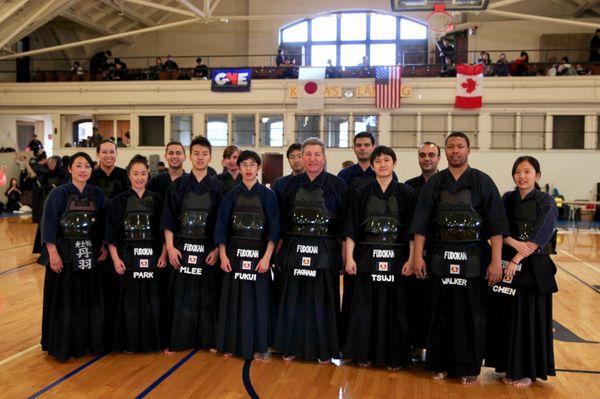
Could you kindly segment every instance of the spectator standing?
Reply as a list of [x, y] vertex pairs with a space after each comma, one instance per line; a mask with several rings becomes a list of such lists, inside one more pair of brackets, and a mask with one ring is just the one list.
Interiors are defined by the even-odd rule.
[[94, 73], [103, 72], [108, 69], [108, 58], [112, 56], [112, 54], [110, 50], [100, 52], [96, 53], [91, 59], [89, 68], [90, 72]]
[[36, 153], [41, 149], [43, 148], [41, 141], [39, 141], [36, 134], [35, 133], [32, 137], [31, 141], [29, 142], [27, 147], [35, 154]]
[[590, 44], [590, 52], [589, 61], [592, 62], [600, 62], [600, 29], [597, 29], [594, 36], [592, 38]]
[[179, 70], [178, 64], [173, 59], [172, 55], [168, 55], [167, 57], [167, 61], [163, 64], [163, 70], [167, 72], [178, 72]]
[[444, 60], [449, 57], [450, 58], [454, 61], [455, 52], [455, 48], [454, 47], [450, 42], [448, 37], [444, 37], [442, 40], [441, 46], [439, 46], [440, 54], [441, 59]]
[[276, 66], [278, 67], [285, 63], [284, 51], [282, 48], [279, 48], [277, 52], [276, 61]]
[[155, 60], [155, 65], [151, 66], [149, 69], [148, 79], [151, 80], [158, 80], [159, 78], [160, 72], [164, 71], [162, 60], [160, 57], [156, 57]]
[[199, 57], [196, 60], [196, 66], [195, 66], [193, 71], [194, 77], [207, 79], [209, 74], [208, 66], [202, 63], [202, 59], [203, 58]]

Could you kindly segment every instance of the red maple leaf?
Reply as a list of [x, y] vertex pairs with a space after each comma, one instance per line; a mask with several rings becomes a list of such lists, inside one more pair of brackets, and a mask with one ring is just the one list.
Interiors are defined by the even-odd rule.
[[468, 78], [466, 81], [461, 84], [461, 87], [465, 88], [466, 92], [470, 94], [471, 93], [476, 89], [477, 83], [476, 81], [471, 78]]

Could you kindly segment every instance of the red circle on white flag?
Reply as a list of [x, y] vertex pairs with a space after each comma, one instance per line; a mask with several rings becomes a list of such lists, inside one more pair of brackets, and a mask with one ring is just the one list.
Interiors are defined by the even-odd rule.
[[313, 82], [307, 82], [304, 86], [304, 88], [305, 92], [309, 94], [313, 94], [317, 92], [318, 88], [318, 87], [317, 83]]

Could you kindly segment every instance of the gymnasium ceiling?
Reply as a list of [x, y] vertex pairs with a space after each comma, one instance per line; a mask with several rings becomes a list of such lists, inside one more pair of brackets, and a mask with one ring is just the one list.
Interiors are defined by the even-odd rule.
[[[0, 0], [0, 55], [12, 55], [17, 51], [16, 43], [21, 38], [31, 34], [37, 42], [36, 48], [47, 47], [93, 39], [194, 19], [198, 22], [212, 22], [228, 20], [241, 20], [260, 19], [260, 16], [244, 14], [231, 15], [226, 12], [232, 10], [231, 0]], [[523, 19], [517, 14], [527, 14], [554, 18], [597, 22], [600, 28], [600, 0], [490, 0], [490, 11], [477, 14], [455, 14], [455, 24], [514, 19]], [[79, 47], [87, 55], [107, 46], [107, 41], [100, 39], [95, 43]], [[288, 0], [279, 0], [281, 4], [288, 4], [285, 11], [280, 7], [270, 5], [271, 14], [287, 13], [296, 6]], [[135, 43], [135, 34], [111, 39], [111, 41], [129, 45]], [[389, 4], [388, 0], [371, 2], [365, 0], [363, 4]], [[254, 0], [247, 0], [249, 10]], [[423, 15], [415, 17], [423, 20]]]

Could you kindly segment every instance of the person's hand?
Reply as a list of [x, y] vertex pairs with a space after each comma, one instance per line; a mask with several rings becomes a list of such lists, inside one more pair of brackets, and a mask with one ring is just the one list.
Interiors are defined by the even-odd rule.
[[232, 270], [230, 262], [227, 256], [221, 258], [220, 266], [223, 271], [227, 273], [230, 273]]
[[517, 269], [517, 267], [519, 265], [516, 264], [512, 261], [510, 261], [507, 266], [505, 270], [505, 276], [513, 278], [515, 274]]
[[260, 273], [264, 273], [268, 270], [269, 270], [270, 259], [267, 259], [266, 257], [262, 257], [264, 258], [261, 258], [257, 265], [256, 270], [257, 271]]
[[219, 257], [219, 253], [218, 248], [216, 248], [210, 252], [209, 253], [206, 258], [205, 261], [209, 266], [214, 266], [217, 261]]
[[526, 257], [530, 256], [535, 250], [535, 249], [532, 250], [531, 246], [528, 246], [526, 242], [519, 241], [515, 241], [512, 245], [515, 250], [519, 253]]
[[345, 269], [347, 274], [351, 275], [355, 275], [357, 271], [357, 265], [354, 259], [352, 258], [348, 258], [346, 261]]
[[413, 262], [411, 260], [407, 260], [403, 266], [402, 269], [402, 275], [405, 276], [410, 276], [413, 274], [413, 270], [412, 266]]
[[413, 269], [413, 273], [419, 278], [425, 278], [427, 275], [427, 269], [425, 261], [421, 256], [417, 256], [413, 261], [412, 267]]
[[157, 267], [160, 268], [164, 268], [167, 264], [167, 252], [163, 252], [159, 258], [157, 263]]
[[176, 269], [179, 269], [181, 265], [180, 263], [180, 259], [182, 258], [181, 252], [177, 249], [174, 247], [170, 247], [172, 248], [167, 248], [168, 256], [170, 264]]
[[59, 273], [62, 271], [63, 267], [62, 261], [60, 255], [57, 254], [59, 253], [49, 253], [50, 267], [55, 273]]
[[126, 268], [124, 262], [119, 258], [115, 259], [117, 260], [113, 259], [114, 267], [115, 270], [117, 274], [123, 275], [125, 272]]
[[108, 256], [109, 254], [107, 248], [106, 250], [106, 246], [102, 245], [100, 248], [100, 252], [101, 252], [100, 256], [98, 259], [99, 262], [101, 262], [105, 260]]
[[492, 286], [497, 283], [501, 281], [502, 277], [502, 269], [501, 262], [499, 261], [492, 261], [489, 265], [486, 272], [486, 277], [489, 286]]

